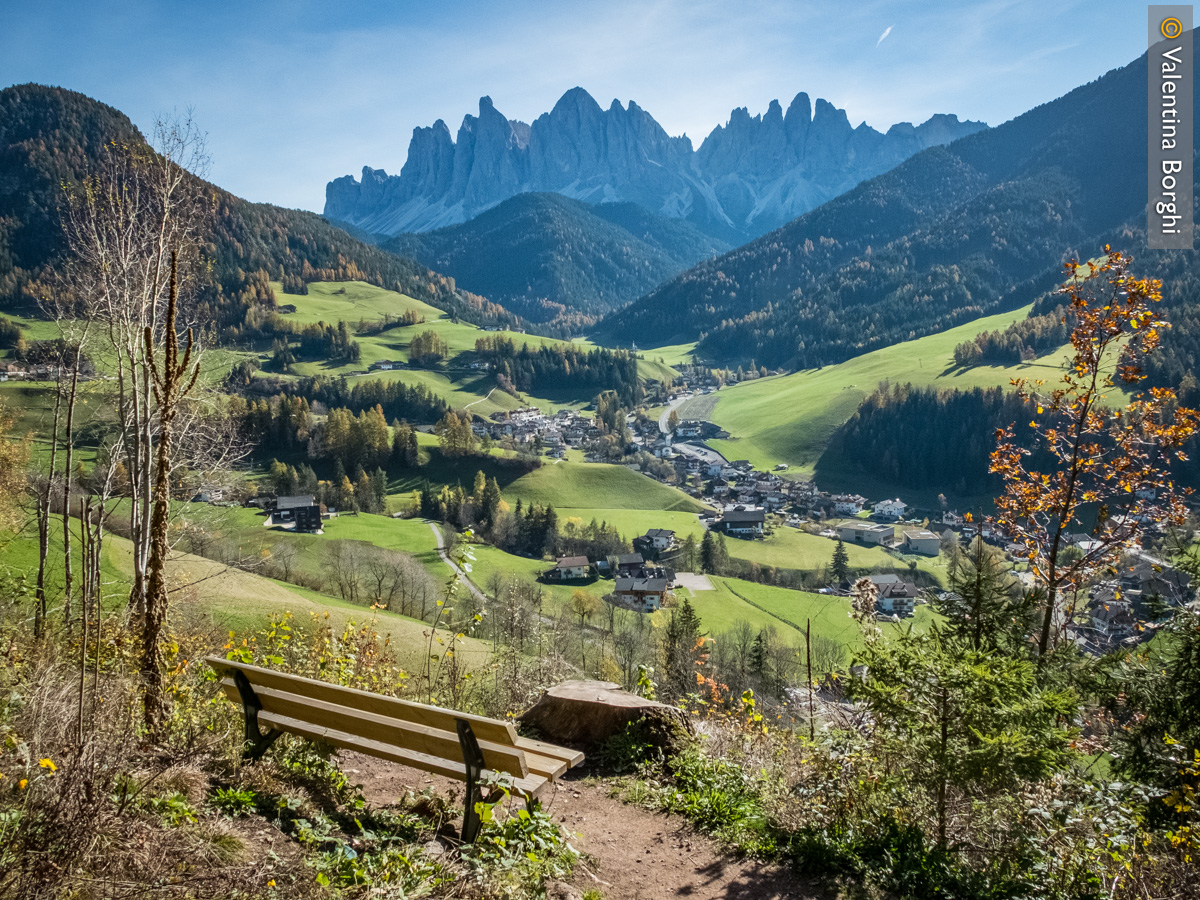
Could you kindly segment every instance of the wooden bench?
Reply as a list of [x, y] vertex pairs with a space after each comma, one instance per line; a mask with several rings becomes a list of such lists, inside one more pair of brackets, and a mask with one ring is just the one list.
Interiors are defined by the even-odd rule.
[[376, 694], [215, 657], [204, 660], [220, 675], [220, 684], [227, 698], [243, 707], [245, 722], [245, 758], [258, 760], [283, 732], [467, 782], [462, 839], [471, 843], [481, 827], [476, 802], [496, 802], [481, 796], [481, 780], [501, 772], [512, 778], [513, 791], [529, 801], [538, 790], [584, 760], [584, 753], [518, 736], [512, 723]]

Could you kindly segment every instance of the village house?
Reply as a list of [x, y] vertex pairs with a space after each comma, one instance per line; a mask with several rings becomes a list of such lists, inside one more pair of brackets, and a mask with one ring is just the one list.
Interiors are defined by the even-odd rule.
[[643, 578], [627, 577], [617, 577], [614, 596], [617, 601], [623, 605], [646, 612], [651, 612], [661, 608], [668, 588], [667, 579], [658, 577]]
[[972, 539], [977, 535], [981, 536], [985, 542], [994, 543], [1002, 542], [1004, 536], [989, 523], [985, 522], [980, 526], [969, 524], [964, 525], [962, 533], [968, 541]]
[[905, 581], [899, 576], [892, 573], [868, 576], [877, 589], [876, 611], [881, 614], [907, 617], [913, 615], [915, 599], [921, 594], [919, 588], [914, 584]]
[[963, 516], [954, 511], [944, 511], [942, 517], [942, 524], [955, 528], [961, 528], [965, 521]]
[[645, 561], [641, 553], [631, 553], [629, 554], [621, 554], [616, 557], [616, 572], [618, 576], [631, 577], [644, 568]]
[[891, 548], [895, 543], [895, 532], [893, 526], [869, 522], [848, 522], [837, 526], [837, 532], [840, 539], [846, 542], [870, 546], [881, 546]]
[[321, 508], [315, 501], [313, 495], [280, 496], [276, 501], [269, 524], [286, 527], [290, 525], [296, 532], [315, 532], [321, 530]]
[[908, 508], [906, 504], [897, 498], [893, 500], [884, 500], [875, 504], [873, 508], [874, 515], [881, 517], [895, 520], [904, 516]]
[[727, 534], [740, 537], [756, 537], [762, 535], [765, 521], [765, 511], [761, 509], [749, 509], [739, 507], [725, 511], [714, 527], [723, 531]]
[[927, 530], [904, 530], [902, 534], [904, 552], [933, 556], [937, 556], [940, 551], [941, 537], [935, 533]]
[[739, 485], [734, 488], [734, 492], [738, 505], [751, 506], [755, 504], [759, 498], [757, 491], [751, 486], [743, 487]]
[[1112, 642], [1120, 642], [1131, 636], [1134, 632], [1136, 621], [1130, 600], [1119, 596], [1115, 584], [1109, 583], [1097, 587], [1093, 592], [1088, 614], [1091, 627], [1100, 635]]
[[1136, 593], [1142, 597], [1157, 596], [1172, 604], [1182, 604], [1192, 600], [1192, 594], [1190, 578], [1186, 573], [1169, 566], [1157, 565], [1147, 560], [1140, 560], [1137, 564], [1122, 573], [1120, 577], [1120, 586], [1125, 593]]
[[784, 508], [788, 503], [789, 499], [787, 495], [781, 492], [775, 491], [765, 493], [762, 497], [762, 505], [768, 511], [778, 511]]
[[555, 581], [574, 581], [587, 579], [590, 574], [590, 562], [586, 556], [559, 557], [554, 567], [545, 573], [545, 579]]
[[844, 515], [856, 515], [862, 511], [866, 502], [866, 498], [856, 494], [836, 494], [830, 498], [836, 513]]
[[675, 436], [679, 438], [689, 438], [701, 436], [702, 428], [702, 423], [696, 420], [689, 420], [680, 423], [675, 430]]
[[371, 364], [369, 370], [388, 371], [393, 370], [397, 365], [391, 360], [378, 360]]
[[646, 534], [636, 538], [632, 541], [634, 548], [646, 556], [656, 556], [660, 552], [668, 550], [673, 545], [675, 538], [675, 532], [667, 529], [650, 529]]

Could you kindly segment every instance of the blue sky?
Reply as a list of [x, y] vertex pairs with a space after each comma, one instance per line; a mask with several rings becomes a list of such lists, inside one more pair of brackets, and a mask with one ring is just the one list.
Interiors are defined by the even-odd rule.
[[212, 181], [248, 199], [320, 211], [327, 180], [371, 166], [399, 172], [413, 127], [443, 118], [453, 130], [486, 93], [507, 117], [531, 121], [576, 84], [588, 90], [601, 105], [633, 99], [673, 134], [686, 133], [696, 145], [738, 105], [759, 114], [774, 97], [786, 104], [800, 90], [846, 109], [852, 124], [864, 121], [882, 130], [898, 121], [919, 122], [940, 111], [998, 124], [1135, 59], [1145, 50], [1146, 7], [1126, 0], [938, 2], [761, 2], [699, 2], [695, 0], [507, 0], [503, 2], [320, 2], [140, 0], [0, 0], [0, 86], [33, 81], [76, 89], [123, 110], [145, 131], [157, 113], [189, 108], [208, 137]]

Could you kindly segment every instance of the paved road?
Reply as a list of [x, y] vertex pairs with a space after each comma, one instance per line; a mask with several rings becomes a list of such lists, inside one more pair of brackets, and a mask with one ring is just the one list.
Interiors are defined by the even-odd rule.
[[487, 597], [471, 580], [468, 574], [459, 567], [446, 551], [444, 535], [439, 527], [433, 523], [428, 523], [435, 536], [439, 557], [458, 575], [460, 583], [464, 584], [481, 605], [486, 605]]
[[676, 410], [692, 397], [689, 395], [672, 400], [660, 416], [659, 421], [659, 428], [661, 433], [665, 434], [669, 434], [670, 430], [667, 424], [672, 411]]

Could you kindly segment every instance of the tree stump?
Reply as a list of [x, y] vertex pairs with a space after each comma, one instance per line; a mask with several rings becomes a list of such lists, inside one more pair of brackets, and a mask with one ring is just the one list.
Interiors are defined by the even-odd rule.
[[535, 705], [520, 717], [520, 723], [533, 727], [548, 741], [585, 747], [597, 747], [611, 737], [620, 734], [632, 723], [642, 723], [647, 736], [656, 746], [670, 752], [681, 737], [688, 737], [694, 733], [687, 715], [680, 709], [655, 701], [643, 698], [622, 689], [616, 683], [600, 681], [567, 681], [547, 690]]

